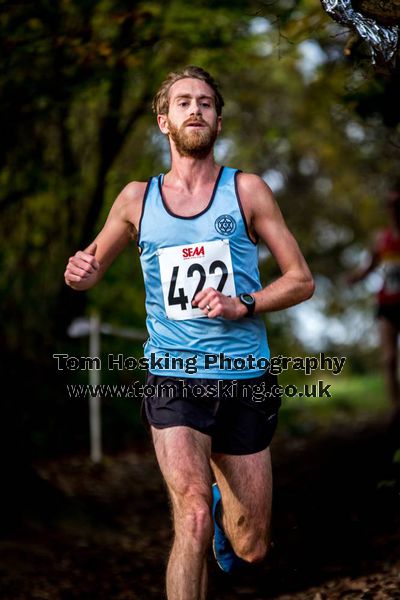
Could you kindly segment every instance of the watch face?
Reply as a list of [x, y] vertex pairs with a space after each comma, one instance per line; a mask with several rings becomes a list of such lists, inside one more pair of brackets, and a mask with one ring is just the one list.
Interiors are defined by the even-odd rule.
[[250, 305], [254, 303], [254, 298], [249, 294], [242, 294], [242, 298], [245, 303]]

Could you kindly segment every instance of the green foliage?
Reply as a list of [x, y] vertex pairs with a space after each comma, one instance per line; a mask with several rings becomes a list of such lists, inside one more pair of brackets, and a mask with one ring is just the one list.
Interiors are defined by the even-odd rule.
[[393, 462], [396, 464], [400, 464], [400, 449], [397, 449], [393, 457]]
[[383, 379], [377, 374], [359, 376], [345, 375], [330, 376], [323, 372], [309, 376], [303, 376], [302, 380], [295, 380], [289, 371], [280, 378], [281, 385], [295, 384], [300, 391], [306, 384], [311, 391], [318, 380], [323, 380], [323, 385], [331, 384], [329, 391], [332, 397], [295, 397], [291, 398], [283, 397], [283, 402], [280, 414], [280, 430], [295, 435], [306, 435], [334, 424], [339, 430], [341, 423], [357, 422], [361, 423], [367, 416], [373, 414], [378, 420], [388, 411], [388, 402], [385, 398]]

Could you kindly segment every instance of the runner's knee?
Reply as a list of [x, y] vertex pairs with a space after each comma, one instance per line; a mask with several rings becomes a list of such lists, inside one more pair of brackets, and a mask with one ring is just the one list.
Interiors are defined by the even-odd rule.
[[256, 536], [239, 538], [234, 545], [234, 550], [237, 556], [250, 563], [257, 563], [262, 561], [266, 556], [270, 545], [269, 541], [258, 535]]
[[236, 550], [236, 554], [245, 561], [251, 563], [258, 563], [262, 561], [266, 556], [268, 550], [267, 546], [264, 541], [259, 541], [257, 544], [250, 547], [245, 548], [245, 547], [241, 550]]
[[210, 507], [206, 501], [200, 496], [191, 496], [184, 499], [177, 508], [175, 512], [175, 531], [177, 536], [181, 535], [186, 539], [199, 544], [207, 544], [211, 538], [212, 532], [212, 521]]

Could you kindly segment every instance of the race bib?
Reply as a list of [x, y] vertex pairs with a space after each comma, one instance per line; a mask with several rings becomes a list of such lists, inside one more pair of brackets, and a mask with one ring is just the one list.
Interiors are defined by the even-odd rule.
[[199, 318], [207, 316], [198, 308], [192, 307], [192, 302], [197, 293], [206, 287], [211, 287], [228, 296], [236, 296], [229, 240], [218, 240], [209, 242], [200, 242], [194, 244], [163, 248], [158, 251], [162, 288], [166, 314], [169, 319], [180, 320]]

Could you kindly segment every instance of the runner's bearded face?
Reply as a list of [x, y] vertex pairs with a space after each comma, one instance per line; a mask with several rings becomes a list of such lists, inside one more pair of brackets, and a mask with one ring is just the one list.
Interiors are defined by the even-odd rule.
[[209, 154], [213, 147], [218, 134], [217, 121], [210, 125], [200, 117], [194, 115], [190, 117], [179, 127], [174, 124], [169, 116], [168, 121], [169, 134], [174, 143], [179, 154], [182, 156], [194, 158], [204, 158]]

